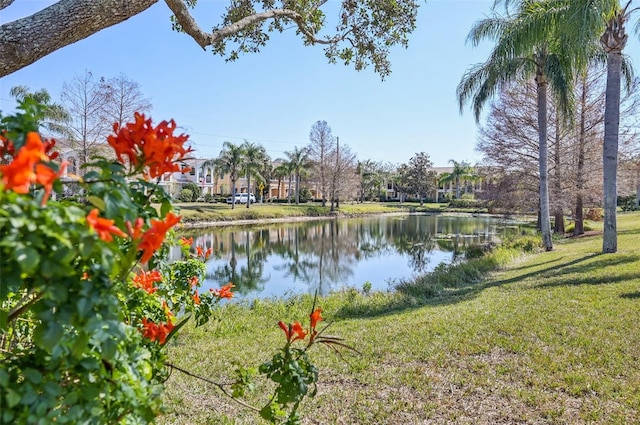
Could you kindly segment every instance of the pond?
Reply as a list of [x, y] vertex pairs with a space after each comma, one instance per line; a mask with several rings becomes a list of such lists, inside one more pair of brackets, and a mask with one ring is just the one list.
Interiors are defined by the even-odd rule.
[[[324, 294], [347, 287], [362, 289], [364, 282], [370, 282], [372, 290], [392, 290], [394, 282], [430, 271], [441, 262], [452, 262], [461, 255], [465, 246], [492, 241], [503, 226], [514, 223], [487, 217], [458, 217], [435, 215], [403, 215], [345, 219], [331, 219], [237, 227], [220, 227], [187, 231], [185, 235], [194, 237], [193, 247], [213, 248], [216, 254], [207, 261], [207, 275], [201, 290], [220, 287], [230, 282], [236, 284], [234, 290], [237, 298], [246, 299], [287, 296], [298, 293]], [[171, 252], [172, 259], [180, 258], [179, 248]]]

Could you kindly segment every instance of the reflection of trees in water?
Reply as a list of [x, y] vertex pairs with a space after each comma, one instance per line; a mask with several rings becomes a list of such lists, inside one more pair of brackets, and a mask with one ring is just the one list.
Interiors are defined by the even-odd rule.
[[336, 219], [321, 222], [305, 223], [288, 230], [286, 237], [278, 242], [276, 252], [286, 261], [276, 268], [285, 272], [285, 277], [291, 277], [296, 281], [300, 281], [308, 285], [311, 291], [317, 290], [322, 294], [326, 294], [336, 284], [345, 283], [346, 279], [354, 273], [352, 267], [355, 262], [355, 254], [358, 248], [354, 246], [353, 239], [341, 234], [340, 224]]
[[410, 267], [417, 272], [423, 272], [430, 262], [430, 255], [435, 246], [434, 238], [437, 225], [437, 221], [426, 221], [414, 216], [410, 216], [403, 220], [394, 220], [391, 224], [392, 243], [397, 252], [408, 256]]
[[[246, 230], [241, 233], [243, 237], [240, 242], [236, 242], [236, 232], [230, 232], [230, 241], [228, 245], [231, 255], [228, 263], [217, 267], [206, 275], [207, 278], [212, 280], [221, 286], [231, 282], [235, 285], [234, 291], [245, 295], [256, 291], [260, 291], [264, 289], [264, 284], [268, 282], [270, 276], [263, 277], [264, 273], [264, 266], [267, 256], [265, 252], [259, 248], [264, 247], [264, 243], [262, 239], [264, 235], [260, 232], [252, 232]], [[238, 250], [244, 253], [245, 265], [241, 265], [238, 269]], [[257, 237], [253, 234], [257, 233]]]
[[[311, 292], [317, 289], [323, 295], [342, 284], [358, 284], [363, 282], [347, 282], [354, 274], [355, 265], [360, 261], [398, 253], [408, 256], [410, 268], [417, 272], [425, 271], [430, 262], [432, 252], [435, 248], [454, 252], [471, 243], [483, 242], [491, 236], [487, 220], [470, 220], [466, 218], [429, 216], [409, 216], [405, 217], [381, 217], [370, 219], [326, 220], [260, 227], [219, 229], [209, 232], [196, 240], [196, 244], [212, 247], [218, 252], [218, 257], [230, 256], [228, 262], [213, 269], [206, 277], [221, 285], [233, 281], [237, 291], [243, 294], [263, 290], [270, 277], [263, 274], [269, 255], [277, 255], [282, 261], [275, 269], [284, 273], [285, 278], [305, 283]], [[468, 238], [461, 235], [473, 235]]]

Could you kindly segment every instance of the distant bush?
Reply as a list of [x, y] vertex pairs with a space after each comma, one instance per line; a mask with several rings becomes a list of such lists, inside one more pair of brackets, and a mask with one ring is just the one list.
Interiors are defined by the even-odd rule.
[[193, 191], [192, 191], [189, 189], [182, 189], [179, 196], [180, 201], [185, 202], [192, 202], [193, 195]]
[[585, 219], [595, 221], [602, 221], [604, 217], [604, 210], [601, 208], [589, 208], [586, 212], [584, 216]]
[[625, 196], [618, 196], [617, 203], [618, 206], [621, 207], [622, 211], [634, 211], [638, 210], [637, 206], [636, 205], [636, 196], [634, 193], [633, 195]]
[[213, 200], [215, 200], [213, 195], [209, 193], [206, 193], [204, 196], [204, 201], [210, 203], [215, 201]]
[[305, 203], [310, 201], [313, 200], [313, 196], [311, 192], [308, 188], [301, 188], [299, 194], [300, 198], [300, 202], [305, 202]]
[[[565, 233], [573, 233], [573, 232], [575, 228], [575, 223], [571, 223], [565, 227]], [[583, 229], [585, 232], [588, 231], [594, 230], [593, 226], [591, 226], [586, 220], [583, 224]]]
[[466, 246], [464, 250], [464, 255], [467, 260], [473, 259], [481, 257], [492, 250], [496, 246], [493, 244], [471, 244], [473, 245]]
[[468, 208], [472, 209], [487, 208], [487, 202], [473, 199], [454, 199], [449, 202], [449, 208]]
[[182, 190], [187, 189], [191, 191], [192, 193], [192, 197], [191, 199], [186, 201], [181, 198], [184, 202], [195, 202], [200, 195], [201, 193], [201, 188], [196, 184], [192, 182], [189, 182], [183, 185], [182, 186]]

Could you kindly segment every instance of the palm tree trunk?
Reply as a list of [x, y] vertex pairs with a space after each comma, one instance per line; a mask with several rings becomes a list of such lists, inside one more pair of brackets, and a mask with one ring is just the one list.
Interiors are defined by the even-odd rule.
[[298, 173], [296, 173], [296, 184], [295, 188], [296, 192], [296, 205], [299, 205], [300, 201], [299, 190], [300, 178], [300, 174]]
[[539, 190], [540, 192], [540, 224], [544, 248], [548, 251], [553, 250], [551, 234], [548, 181], [548, 153], [547, 130], [547, 85], [546, 76], [542, 73], [538, 72], [536, 77], [537, 85], [538, 118], [539, 134], [539, 162], [540, 184]]
[[583, 194], [585, 179], [585, 156], [586, 132], [585, 125], [587, 101], [586, 77], [583, 73], [582, 80], [581, 105], [580, 112], [580, 125], [578, 139], [579, 143], [578, 150], [578, 157], [576, 175], [576, 201], [574, 215], [575, 224], [573, 234], [575, 237], [584, 233], [583, 208]]
[[620, 93], [622, 56], [620, 50], [612, 50], [607, 53], [607, 75], [604, 117], [605, 121], [604, 134], [603, 157], [604, 183], [603, 182], [604, 203], [603, 253], [615, 253], [617, 249], [617, 227], [616, 218], [617, 196], [617, 183], [616, 179], [618, 146]]
[[250, 208], [250, 203], [251, 205], [250, 198], [251, 190], [251, 186], [250, 181], [251, 183], [250, 176], [249, 172], [246, 176], [247, 180], [247, 203], [246, 207], [247, 209]]
[[235, 209], [235, 200], [236, 184], [236, 180], [232, 180], [232, 194], [231, 192], [232, 200], [232, 209]]

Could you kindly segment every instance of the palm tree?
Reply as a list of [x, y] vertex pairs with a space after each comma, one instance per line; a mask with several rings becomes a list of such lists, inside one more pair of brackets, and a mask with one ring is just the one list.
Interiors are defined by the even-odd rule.
[[460, 199], [460, 188], [461, 184], [467, 181], [471, 181], [476, 180], [477, 176], [473, 167], [468, 163], [464, 161], [460, 162], [450, 159], [449, 163], [453, 164], [453, 168], [452, 172], [448, 173], [444, 173], [438, 181], [440, 185], [451, 182], [455, 183], [456, 189], [456, 199]]
[[291, 173], [295, 176], [295, 199], [297, 206], [299, 203], [299, 192], [300, 180], [301, 176], [311, 164], [309, 158], [308, 152], [306, 148], [300, 149], [294, 146], [294, 150], [290, 152], [285, 152], [289, 160], [289, 164]]
[[[603, 253], [613, 253], [617, 251], [617, 225], [616, 218], [617, 196], [617, 174], [621, 86], [622, 77], [627, 68], [622, 54], [627, 42], [626, 26], [634, 9], [630, 10], [631, 0], [623, 7], [619, 0], [595, 0], [587, 2], [572, 2], [564, 0], [565, 8], [563, 18], [568, 33], [578, 36], [572, 42], [576, 61], [583, 64], [588, 52], [581, 48], [598, 42], [602, 50], [606, 54], [607, 74], [605, 96], [603, 156], [603, 185], [604, 201]], [[551, 11], [562, 10], [557, 7]]]
[[290, 174], [289, 171], [287, 163], [284, 160], [280, 159], [281, 160], [277, 160], [278, 164], [273, 170], [272, 175], [277, 178], [278, 182], [278, 199], [280, 196], [280, 188], [283, 178], [288, 176]]
[[[537, 85], [540, 191], [540, 224], [545, 250], [553, 250], [549, 210], [547, 119], [547, 86], [551, 87], [559, 104], [567, 111], [571, 109], [568, 86], [570, 81], [570, 68], [553, 24], [542, 19], [529, 7], [534, 0], [525, 0], [515, 17], [500, 17], [496, 16], [479, 21], [470, 32], [468, 38], [475, 46], [484, 38], [496, 38], [496, 44], [488, 60], [484, 63], [476, 65], [466, 72], [457, 88], [461, 111], [467, 101], [472, 100], [476, 121], [479, 121], [482, 108], [487, 100], [497, 91], [519, 79], [534, 77]], [[544, 39], [538, 35], [544, 33]]]
[[[245, 141], [242, 146], [244, 153], [244, 159], [242, 165], [243, 170], [245, 173], [247, 181], [247, 190], [248, 194], [252, 194], [251, 187], [251, 176], [254, 176], [258, 179], [264, 180], [264, 178], [259, 172], [263, 165], [264, 161], [267, 156], [266, 151], [264, 147], [251, 142]], [[251, 202], [250, 195], [246, 204], [246, 208], [250, 208]]]
[[[623, 6], [619, 0], [595, 0], [585, 1], [563, 0], [544, 0], [537, 4], [543, 15], [542, 20], [558, 22], [566, 39], [565, 44], [570, 47], [571, 58], [578, 70], [584, 69], [593, 56], [593, 45], [599, 45], [601, 53], [606, 54], [607, 74], [605, 96], [603, 155], [604, 228], [603, 237], [603, 253], [613, 253], [617, 251], [617, 227], [616, 218], [617, 196], [617, 166], [620, 112], [620, 93], [622, 76], [630, 69], [624, 61], [623, 51], [627, 42], [626, 26], [632, 14], [637, 9], [630, 9], [631, 0]], [[501, 0], [508, 5], [511, 0]], [[625, 81], [629, 82], [629, 74]]]
[[20, 85], [10, 88], [10, 95], [20, 102], [23, 102], [29, 99], [41, 105], [42, 107], [42, 121], [40, 124], [43, 128], [50, 132], [64, 137], [69, 135], [69, 131], [66, 125], [71, 119], [69, 112], [61, 105], [51, 101], [51, 97], [49, 93], [46, 89], [41, 89], [31, 93], [29, 86]]
[[232, 186], [231, 194], [232, 198], [232, 209], [236, 208], [235, 207], [236, 182], [239, 176], [244, 159], [245, 153], [243, 145], [236, 145], [226, 141], [223, 143], [223, 148], [219, 156], [216, 161], [222, 173], [229, 173]]

